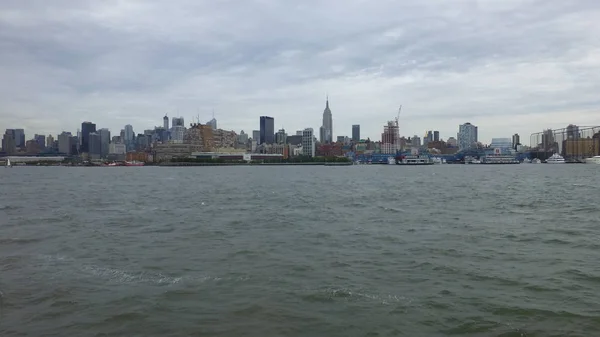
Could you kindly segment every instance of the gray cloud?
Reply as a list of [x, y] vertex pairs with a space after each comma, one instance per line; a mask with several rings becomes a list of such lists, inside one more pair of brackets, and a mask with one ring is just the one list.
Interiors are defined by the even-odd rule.
[[214, 107], [221, 127], [239, 131], [257, 129], [259, 115], [271, 115], [290, 132], [306, 127], [319, 128], [325, 93], [330, 93], [335, 135], [350, 135], [352, 124], [361, 123], [364, 135], [379, 139], [383, 124], [394, 117], [400, 104], [404, 106], [401, 122], [403, 135], [421, 134], [428, 129], [440, 130], [444, 139], [456, 134], [457, 124], [469, 121], [479, 126], [484, 141], [518, 132], [525, 135], [547, 127], [561, 127], [569, 123], [588, 125], [598, 124], [600, 49], [599, 27], [600, 4], [595, 1], [411, 1], [306, 1], [294, 3], [264, 0], [203, 2], [182, 0], [172, 3], [160, 1], [85, 1], [77, 0], [33, 1], [9, 0], [0, 5], [0, 128], [23, 127], [30, 136], [34, 133], [55, 134], [63, 130], [73, 131], [86, 119], [117, 132], [126, 124], [132, 124], [137, 132], [160, 124], [164, 113], [207, 121]]

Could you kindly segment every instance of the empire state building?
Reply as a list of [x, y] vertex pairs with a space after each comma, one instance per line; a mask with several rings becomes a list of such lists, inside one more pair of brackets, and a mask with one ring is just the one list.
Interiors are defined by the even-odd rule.
[[332, 143], [333, 136], [332, 131], [332, 115], [331, 111], [329, 107], [328, 97], [327, 96], [326, 102], [326, 106], [323, 113], [323, 121], [322, 125], [320, 129], [320, 142], [323, 143]]

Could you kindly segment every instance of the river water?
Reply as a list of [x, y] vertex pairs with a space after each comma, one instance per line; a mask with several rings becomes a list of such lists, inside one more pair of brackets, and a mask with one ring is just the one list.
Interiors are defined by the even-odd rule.
[[407, 167], [367, 165], [344, 167], [210, 167], [188, 168], [131, 167], [103, 168], [22, 167], [0, 170], [0, 336], [486, 336], [600, 336], [600, 167], [593, 165], [522, 165], [443, 165], [427, 167]]

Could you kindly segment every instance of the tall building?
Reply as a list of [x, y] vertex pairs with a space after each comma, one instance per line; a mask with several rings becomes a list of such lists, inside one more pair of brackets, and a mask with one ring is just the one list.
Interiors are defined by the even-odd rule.
[[213, 129], [211, 130], [217, 130], [218, 126], [217, 128], [217, 121], [214, 117], [214, 113], [213, 116], [213, 118], [205, 124], [208, 125]]
[[474, 144], [478, 142], [478, 127], [468, 122], [459, 126], [459, 131], [457, 135], [458, 143], [459, 150], [470, 149]]
[[88, 146], [89, 150], [88, 151], [89, 156], [93, 159], [97, 159], [101, 157], [101, 141], [100, 134], [96, 132], [93, 132], [88, 134], [88, 142], [89, 140]]
[[182, 117], [173, 117], [172, 120], [172, 127], [178, 126], [185, 127], [184, 118]]
[[411, 140], [411, 143], [413, 147], [420, 147], [421, 145], [421, 140], [419, 136], [418, 135], [414, 135]]
[[313, 128], [307, 128], [303, 130], [302, 139], [302, 147], [303, 155], [314, 157], [316, 148], [315, 145], [314, 132]]
[[50, 150], [54, 148], [54, 141], [55, 143], [54, 137], [50, 134], [46, 139], [46, 148]]
[[519, 134], [515, 133], [512, 137], [512, 148], [516, 150], [517, 146], [521, 144], [520, 142], [520, 138]]
[[72, 154], [71, 149], [71, 140], [72, 136], [70, 132], [65, 132], [63, 131], [58, 137], [58, 152], [60, 153], [68, 156]]
[[433, 141], [438, 142], [440, 141], [440, 135], [439, 131], [433, 131]]
[[260, 145], [260, 131], [258, 130], [253, 130], [252, 135], [252, 140], [256, 141], [258, 145], [259, 143]]
[[171, 129], [171, 140], [175, 143], [183, 143], [185, 131], [185, 126], [181, 125], [173, 125]]
[[101, 148], [100, 153], [103, 158], [107, 157], [109, 153], [109, 146], [111, 138], [110, 132], [108, 128], [103, 128], [97, 131], [100, 136]]
[[45, 135], [41, 135], [35, 134], [34, 137], [34, 139], [38, 146], [40, 150], [44, 150], [46, 147], [46, 137]]
[[286, 144], [287, 135], [284, 129], [280, 129], [275, 136], [275, 142], [278, 144]]
[[384, 131], [382, 135], [381, 153], [388, 154], [396, 154], [398, 150], [400, 150], [399, 128], [397, 120], [395, 121], [388, 121], [387, 125], [384, 126]]
[[123, 134], [123, 141], [126, 146], [127, 151], [131, 151], [135, 150], [135, 134], [132, 125], [127, 124], [129, 125], [125, 125], [124, 131]]
[[25, 148], [26, 143], [25, 138], [25, 134], [24, 129], [14, 129], [13, 132], [14, 137], [15, 145], [17, 148]]
[[163, 118], [163, 126], [165, 130], [168, 130], [169, 128], [169, 119], [167, 115], [166, 114]]
[[333, 138], [332, 129], [332, 115], [331, 111], [329, 107], [328, 96], [326, 99], [326, 106], [323, 113], [323, 118], [322, 125], [320, 129], [320, 142], [323, 143], [332, 143]]
[[8, 129], [4, 132], [6, 133], [3, 135], [2, 144], [2, 150], [7, 153], [5, 154], [11, 155], [15, 153], [16, 153], [16, 147], [15, 134], [13, 129]]
[[274, 142], [274, 133], [275, 135], [274, 126], [274, 118], [266, 116], [260, 116], [260, 139], [259, 143], [262, 144], [273, 144]]
[[575, 140], [579, 139], [581, 135], [580, 134], [579, 128], [577, 125], [569, 124], [566, 129], [567, 137], [567, 139], [571, 139]]
[[248, 142], [249, 136], [250, 135], [246, 134], [242, 129], [240, 133], [238, 136], [238, 144], [247, 144]]
[[96, 131], [96, 124], [89, 122], [84, 122], [82, 123], [81, 134], [81, 148], [80, 152], [85, 153], [89, 152], [89, 137], [90, 133], [95, 133]]
[[359, 125], [355, 124], [357, 125], [352, 125], [352, 141], [357, 142], [361, 141], [360, 140], [360, 125]]

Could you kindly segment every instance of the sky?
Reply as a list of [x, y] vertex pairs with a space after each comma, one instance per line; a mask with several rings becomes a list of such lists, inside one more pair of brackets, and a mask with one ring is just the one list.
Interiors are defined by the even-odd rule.
[[478, 125], [480, 142], [488, 143], [492, 137], [508, 137], [517, 132], [526, 140], [530, 134], [548, 128], [562, 128], [571, 123], [584, 126], [600, 124], [600, 0], [499, 0], [487, 1], [407, 0], [403, 1], [329, 0], [280, 1], [270, 0], [207, 1], [189, 0], [1, 0], [0, 9], [0, 129], [24, 128], [29, 139], [34, 133], [55, 135], [64, 130], [75, 132], [83, 121], [91, 121], [117, 134], [128, 123], [139, 133], [162, 124], [162, 116], [183, 116], [188, 124], [198, 118], [203, 124], [212, 118], [213, 109], [220, 128], [250, 133], [259, 127], [259, 115], [274, 116], [276, 129], [283, 127], [289, 134], [309, 126], [319, 130], [327, 94], [333, 116], [334, 136], [351, 136], [351, 124], [360, 124], [362, 138], [380, 139], [384, 123], [395, 118], [401, 105], [400, 134], [423, 136], [426, 130], [439, 130], [442, 139], [457, 135], [458, 125], [467, 122]]

